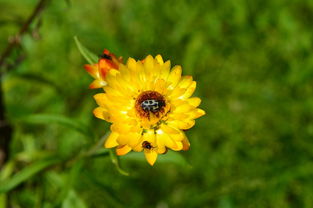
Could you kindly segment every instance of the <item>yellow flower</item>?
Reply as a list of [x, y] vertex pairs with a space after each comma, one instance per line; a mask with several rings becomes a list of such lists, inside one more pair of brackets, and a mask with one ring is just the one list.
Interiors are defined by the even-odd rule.
[[165, 154], [169, 148], [175, 151], [185, 150], [189, 149], [190, 144], [183, 131], [195, 126], [195, 119], [206, 114], [203, 110], [197, 108], [201, 102], [200, 98], [196, 97], [190, 98], [196, 87], [196, 83], [191, 76], [181, 76], [182, 70], [181, 66], [174, 66], [171, 70], [170, 61], [164, 62], [160, 54], [154, 58], [150, 55], [141, 61], [136, 61], [132, 58], [129, 58], [126, 65], [119, 63], [118, 70], [110, 70], [105, 78], [107, 85], [103, 87], [105, 92], [97, 94], [94, 97], [99, 106], [94, 111], [94, 116], [112, 123], [111, 128], [111, 133], [105, 143], [105, 148], [111, 148], [116, 147], [116, 151], [118, 155], [124, 155], [132, 150], [138, 152], [143, 151], [147, 160], [151, 166], [154, 164], [157, 158], [158, 154]]

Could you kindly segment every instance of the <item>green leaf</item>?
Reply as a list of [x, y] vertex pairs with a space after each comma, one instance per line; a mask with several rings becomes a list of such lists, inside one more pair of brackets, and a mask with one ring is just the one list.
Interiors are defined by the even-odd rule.
[[11, 160], [7, 162], [6, 162], [4, 166], [2, 168], [0, 174], [0, 181], [7, 179], [11, 175], [14, 170], [15, 166], [15, 161]]
[[79, 181], [79, 176], [81, 173], [84, 161], [80, 160], [74, 163], [70, 170], [65, 176], [65, 181], [64, 185], [61, 190], [59, 198], [58, 201], [57, 199], [58, 203], [61, 203], [63, 200], [63, 205], [65, 200], [66, 201], [69, 196], [73, 190], [73, 188], [75, 184], [75, 182]]
[[8, 207], [7, 204], [7, 195], [5, 194], [0, 194], [0, 208], [4, 208]]
[[98, 62], [98, 56], [91, 52], [85, 47], [84, 47], [78, 39], [77, 36], [74, 36], [74, 39], [79, 51], [80, 51], [80, 52], [89, 64], [93, 64]]
[[120, 205], [124, 205], [125, 207], [125, 204], [123, 200], [123, 196], [120, 195], [116, 193], [112, 186], [105, 183], [104, 182], [104, 181], [98, 179], [89, 171], [83, 171], [84, 177], [85, 178], [89, 179], [89, 181], [99, 188], [100, 188], [102, 193], [104, 193], [109, 196], [110, 196], [111, 199], [115, 201], [114, 202], [119, 204]]
[[91, 137], [95, 138], [95, 134], [94, 133], [90, 128], [90, 127], [76, 120], [72, 119], [66, 117], [61, 115], [43, 114], [34, 114], [17, 119], [17, 121], [28, 123], [37, 124], [43, 124], [47, 123], [48, 124], [53, 123], [57, 123], [74, 130], [84, 135], [89, 138]]
[[87, 208], [87, 207], [83, 200], [78, 196], [74, 190], [70, 190], [67, 196], [63, 202], [62, 204], [62, 208]]
[[63, 91], [64, 92], [62, 88], [52, 81], [46, 78], [40, 74], [31, 73], [27, 72], [20, 72], [18, 70], [15, 77], [24, 80], [22, 81], [31, 82], [35, 82], [39, 84], [45, 85], [51, 87], [58, 93], [62, 95]]
[[7, 179], [0, 182], [0, 193], [7, 192], [11, 190], [34, 175], [46, 168], [55, 164], [59, 162], [61, 160], [55, 159], [48, 159], [40, 161], [39, 161], [35, 163], [31, 164], [20, 171], [14, 175], [10, 178]]

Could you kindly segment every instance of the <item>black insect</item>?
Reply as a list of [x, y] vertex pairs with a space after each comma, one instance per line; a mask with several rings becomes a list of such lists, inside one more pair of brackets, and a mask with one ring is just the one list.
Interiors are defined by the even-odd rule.
[[149, 99], [147, 100], [142, 101], [140, 105], [143, 110], [145, 111], [149, 111], [155, 113], [157, 112], [165, 106], [165, 102], [161, 100]]
[[102, 54], [98, 57], [110, 60], [112, 60], [112, 57], [108, 55], [103, 53], [104, 54]]
[[150, 142], [146, 141], [145, 140], [142, 144], [142, 146], [144, 149], [148, 149], [149, 150], [153, 148]]

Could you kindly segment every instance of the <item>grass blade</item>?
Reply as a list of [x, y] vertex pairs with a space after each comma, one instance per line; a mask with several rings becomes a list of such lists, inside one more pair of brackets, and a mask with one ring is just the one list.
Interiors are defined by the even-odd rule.
[[36, 174], [41, 171], [48, 167], [53, 165], [59, 162], [61, 160], [55, 159], [45, 159], [47, 160], [42, 160], [35, 163], [31, 164], [11, 177], [5, 180], [1, 181], [0, 186], [0, 193], [8, 192], [20, 184]]
[[94, 132], [90, 129], [90, 127], [76, 120], [72, 119], [66, 117], [61, 115], [45, 114], [33, 114], [35, 115], [31, 115], [23, 117], [18, 119], [18, 121], [27, 123], [38, 124], [43, 124], [47, 123], [48, 124], [53, 123], [57, 123], [74, 130], [84, 135], [89, 138], [91, 137], [95, 138]]
[[78, 39], [77, 36], [74, 36], [74, 39], [79, 51], [80, 51], [80, 52], [89, 64], [93, 64], [98, 62], [98, 56], [91, 52], [85, 47], [84, 47]]

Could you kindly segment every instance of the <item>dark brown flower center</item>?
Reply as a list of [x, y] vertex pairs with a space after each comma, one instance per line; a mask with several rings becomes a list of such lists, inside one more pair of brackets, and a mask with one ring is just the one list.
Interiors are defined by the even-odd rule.
[[140, 116], [145, 117], [149, 119], [150, 113], [152, 113], [156, 116], [159, 117], [163, 112], [164, 114], [164, 108], [166, 104], [164, 97], [159, 93], [155, 91], [143, 91], [138, 97], [135, 104], [137, 112], [138, 112]]

